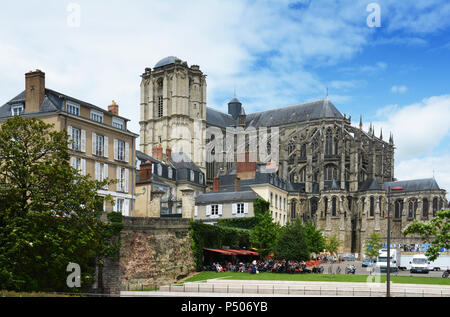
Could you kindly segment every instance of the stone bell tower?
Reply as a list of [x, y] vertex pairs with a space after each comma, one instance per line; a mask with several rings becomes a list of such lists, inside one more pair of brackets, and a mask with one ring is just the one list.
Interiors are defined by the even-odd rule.
[[196, 164], [205, 171], [206, 167], [204, 156], [206, 132], [206, 77], [197, 65], [188, 66], [188, 64], [173, 56], [162, 59], [157, 63], [153, 69], [147, 68], [142, 76], [141, 89], [141, 95], [140, 148], [142, 152], [152, 156], [154, 147], [162, 147], [163, 153], [167, 153], [167, 149], [173, 153], [184, 152]]

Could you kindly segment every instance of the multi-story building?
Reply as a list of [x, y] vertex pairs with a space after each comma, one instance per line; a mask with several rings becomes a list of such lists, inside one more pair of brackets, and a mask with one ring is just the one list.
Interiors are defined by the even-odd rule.
[[52, 124], [57, 131], [67, 130], [71, 141], [69, 145], [71, 157], [71, 165], [83, 175], [90, 175], [97, 180], [110, 179], [117, 179], [117, 184], [109, 185], [97, 193], [101, 196], [111, 195], [114, 200], [114, 206], [108, 203], [103, 206], [103, 211], [119, 211], [126, 215], [133, 215], [134, 204], [135, 174], [135, 151], [137, 135], [126, 128], [129, 120], [119, 115], [119, 106], [113, 101], [107, 110], [47, 88], [45, 84], [45, 73], [39, 70], [25, 74], [25, 90], [4, 105], [0, 109], [0, 122], [12, 116], [19, 115], [26, 117], [36, 117], [47, 123]]
[[[229, 102], [227, 114], [206, 106], [206, 78], [197, 66], [190, 66], [175, 57], [168, 57], [157, 63], [153, 69], [147, 68], [142, 76], [141, 93], [141, 151], [149, 155], [155, 150], [154, 145], [162, 145], [163, 151], [178, 145], [178, 151], [188, 153], [194, 162], [206, 171], [208, 190], [212, 190], [214, 178], [236, 177], [237, 164], [247, 152], [278, 154], [272, 179], [281, 179], [288, 184], [285, 189], [275, 188], [261, 184], [251, 189], [270, 202], [273, 219], [283, 224], [299, 216], [305, 221], [313, 221], [327, 236], [335, 234], [343, 241], [340, 252], [362, 253], [366, 239], [374, 232], [386, 237], [386, 217], [388, 209], [393, 211], [392, 237], [398, 244], [420, 243], [420, 238], [404, 238], [400, 232], [415, 219], [429, 219], [446, 204], [446, 191], [440, 188], [434, 179], [401, 181], [402, 191], [388, 194], [387, 188], [398, 185], [394, 176], [394, 142], [392, 134], [385, 142], [382, 133], [377, 137], [371, 124], [367, 132], [363, 127], [362, 119], [354, 126], [350, 116], [343, 115], [328, 98], [265, 111], [247, 114], [241, 102], [235, 97]], [[244, 161], [268, 163], [267, 157], [259, 157]], [[256, 130], [257, 148], [253, 150], [249, 144]], [[262, 138], [258, 133], [262, 130], [267, 132]], [[226, 140], [238, 141], [230, 144]], [[241, 134], [243, 141], [239, 144]]]

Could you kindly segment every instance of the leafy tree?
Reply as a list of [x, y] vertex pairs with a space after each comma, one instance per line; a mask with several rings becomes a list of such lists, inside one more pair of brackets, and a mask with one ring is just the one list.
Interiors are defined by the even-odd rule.
[[325, 240], [321, 231], [316, 229], [315, 225], [311, 222], [308, 222], [304, 227], [307, 240], [307, 245], [310, 253], [313, 253], [318, 254], [324, 250], [325, 248]]
[[308, 239], [305, 228], [302, 223], [300, 219], [297, 218], [296, 220], [289, 223], [284, 227], [282, 228], [278, 239], [274, 249], [274, 253], [276, 258], [281, 259], [302, 261], [303, 260], [309, 260], [310, 256], [310, 250], [308, 246]]
[[427, 250], [425, 254], [430, 261], [434, 261], [439, 257], [439, 253], [442, 248], [450, 249], [450, 210], [444, 209], [439, 212], [429, 221], [425, 222], [421, 222], [416, 220], [405, 228], [403, 235], [407, 235], [416, 234], [422, 237], [423, 241], [428, 242], [432, 244]]
[[337, 252], [339, 247], [342, 243], [342, 241], [338, 238], [337, 234], [333, 234], [333, 235], [327, 237], [325, 243], [325, 250], [326, 250], [332, 255], [337, 256]]
[[366, 241], [366, 255], [370, 258], [375, 258], [379, 255], [379, 251], [382, 247], [382, 243], [381, 240], [380, 235], [375, 232], [374, 231]]
[[89, 176], [82, 176], [69, 165], [68, 133], [55, 131], [53, 125], [49, 125], [38, 119], [16, 116], [4, 122], [0, 128], [0, 288], [21, 291], [60, 291], [67, 290], [66, 281], [67, 276], [66, 267], [70, 262], [79, 264], [81, 268], [82, 286], [86, 286], [92, 283], [96, 260], [104, 256], [109, 256], [117, 251], [118, 242], [111, 241], [111, 237], [121, 230], [121, 219], [114, 221], [113, 216], [109, 217], [109, 224], [100, 221], [100, 212], [97, 207], [109, 198], [98, 197], [97, 192], [111, 182], [107, 181], [100, 182], [91, 180]]
[[254, 203], [255, 209], [255, 214], [257, 219], [257, 225], [251, 230], [250, 237], [251, 243], [259, 249], [259, 253], [263, 256], [267, 256], [272, 253], [280, 230], [280, 225], [273, 221], [272, 217], [269, 211], [269, 203], [263, 200], [258, 198]]

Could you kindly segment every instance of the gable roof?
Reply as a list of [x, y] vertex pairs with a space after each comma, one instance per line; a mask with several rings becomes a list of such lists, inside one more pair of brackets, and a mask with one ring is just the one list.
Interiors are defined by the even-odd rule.
[[388, 182], [384, 184], [384, 188], [387, 192], [389, 185], [391, 188], [396, 187], [401, 187], [403, 188], [402, 192], [415, 191], [438, 190], [440, 190], [439, 186], [434, 178], [428, 178], [426, 179], [422, 179], [410, 180], [402, 181]]

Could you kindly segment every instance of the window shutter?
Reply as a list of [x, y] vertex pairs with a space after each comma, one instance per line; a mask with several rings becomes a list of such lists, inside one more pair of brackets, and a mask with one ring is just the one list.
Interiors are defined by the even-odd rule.
[[77, 158], [73, 157], [71, 159], [71, 164], [72, 168], [76, 169], [76, 159]]
[[129, 162], [129, 143], [125, 143], [125, 161], [128, 162]]
[[211, 205], [207, 205], [206, 208], [206, 216], [211, 216]]
[[81, 130], [81, 152], [85, 153], [86, 151], [86, 132], [85, 130]]
[[124, 192], [128, 193], [129, 189], [128, 191], [129, 187], [129, 170], [127, 169], [125, 169], [125, 179]]
[[198, 206], [195, 206], [194, 211], [194, 216], [197, 217], [198, 215]]
[[248, 214], [248, 203], [244, 203], [244, 213], [247, 214]]
[[95, 156], [96, 152], [96, 133], [92, 133], [92, 154], [94, 154]]
[[237, 204], [232, 204], [232, 214], [235, 215], [237, 214]]
[[106, 136], [104, 136], [104, 157], [108, 158], [109, 156], [109, 138]]
[[81, 174], [84, 176], [86, 176], [86, 161], [85, 159], [81, 159]]
[[114, 159], [117, 160], [118, 160], [118, 140], [116, 139], [114, 139]]
[[122, 191], [121, 181], [120, 174], [120, 167], [117, 167], [116, 171], [117, 185], [117, 191]]
[[97, 181], [101, 181], [101, 175], [100, 177], [101, 169], [100, 163], [96, 162], [95, 165], [95, 171], [96, 179]]
[[114, 204], [113, 211], [116, 212], [117, 212], [117, 198], [114, 198]]
[[129, 216], [129, 201], [128, 199], [124, 199], [123, 214], [125, 216]]
[[73, 142], [72, 133], [73, 133], [72, 130], [72, 126], [68, 126], [68, 130], [67, 128], [69, 137], [68, 141], [69, 141], [68, 147], [69, 145], [69, 149], [73, 149], [73, 147], [72, 140]]
[[221, 217], [222, 213], [222, 205], [218, 205], [218, 215], [220, 215]]

